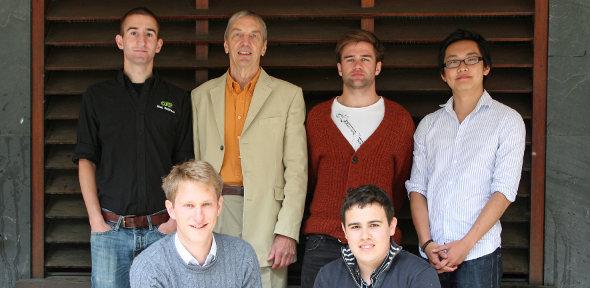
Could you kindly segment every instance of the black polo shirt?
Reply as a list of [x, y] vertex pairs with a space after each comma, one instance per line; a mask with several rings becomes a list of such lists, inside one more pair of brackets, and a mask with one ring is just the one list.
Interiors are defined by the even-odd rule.
[[75, 148], [74, 162], [81, 158], [90, 160], [97, 165], [96, 176], [99, 202], [102, 207], [121, 215], [148, 215], [164, 209], [165, 196], [161, 186], [163, 177], [167, 175], [174, 164], [193, 158], [192, 129], [190, 97], [188, 93], [175, 86], [164, 81], [155, 72], [143, 85], [139, 94], [121, 70], [115, 79], [99, 83], [89, 87], [83, 95], [77, 132], [77, 144]]

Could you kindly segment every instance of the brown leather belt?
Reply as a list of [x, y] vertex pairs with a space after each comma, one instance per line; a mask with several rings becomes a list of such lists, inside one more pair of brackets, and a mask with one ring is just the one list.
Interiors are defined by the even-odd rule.
[[[169, 214], [165, 211], [150, 215], [138, 216], [137, 215], [123, 216], [121, 223], [121, 227], [126, 228], [145, 228], [149, 227], [148, 217], [151, 218], [151, 223], [153, 226], [157, 226], [166, 222], [169, 218]], [[105, 221], [115, 222], [116, 224], [121, 216], [109, 211], [102, 210], [102, 215]]]
[[244, 196], [244, 188], [243, 186], [239, 186], [231, 185], [224, 184], [222, 190], [222, 195], [229, 195]]

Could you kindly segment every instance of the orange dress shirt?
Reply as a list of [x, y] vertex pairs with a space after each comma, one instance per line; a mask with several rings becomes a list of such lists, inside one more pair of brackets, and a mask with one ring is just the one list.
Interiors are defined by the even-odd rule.
[[243, 89], [231, 76], [228, 72], [225, 91], [224, 144], [225, 148], [223, 161], [220, 173], [224, 183], [232, 185], [243, 185], [243, 180], [239, 146], [239, 142], [252, 98], [255, 87], [260, 75], [261, 71], [260, 68], [257, 73], [249, 83]]

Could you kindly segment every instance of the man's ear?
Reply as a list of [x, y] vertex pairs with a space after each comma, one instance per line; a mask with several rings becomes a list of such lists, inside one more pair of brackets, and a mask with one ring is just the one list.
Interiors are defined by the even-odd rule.
[[223, 46], [224, 48], [224, 52], [227, 54], [229, 54], [229, 46], [227, 42], [227, 41], [224, 40]]
[[444, 70], [440, 75], [442, 80], [446, 83], [447, 82], [446, 77], [444, 74]]
[[382, 62], [380, 60], [378, 63], [377, 61], [375, 72], [375, 76], [379, 75], [381, 71], [382, 66]]
[[394, 216], [390, 222], [389, 226], [390, 232], [390, 236], [393, 236], [395, 234], [397, 223], [397, 218], [395, 217]]
[[217, 215], [218, 217], [221, 213], [223, 207], [224, 197], [222, 196], [220, 196], [218, 200], [218, 208]]
[[159, 53], [160, 52], [163, 45], [163, 39], [158, 39], [156, 47], [155, 53]]
[[267, 41], [265, 40], [263, 44], [262, 50], [261, 52], [261, 56], [264, 56], [266, 52], [267, 46]]
[[488, 65], [486, 66], [484, 66], [483, 74], [484, 76], [488, 76], [488, 75], [491, 71], [491, 67]]
[[166, 208], [171, 219], [177, 220], [176, 219], [174, 211], [174, 205], [170, 200], [166, 200], [165, 203]]
[[341, 227], [344, 233], [346, 238], [347, 238], [346, 231], [344, 223], [341, 223]]
[[120, 50], [123, 50], [124, 47], [123, 42], [123, 37], [121, 35], [117, 34], [115, 37], [115, 40], [116, 44]]
[[343, 77], [342, 76], [342, 69], [341, 71], [342, 67], [341, 69], [341, 64], [339, 63], [337, 63], [337, 68], [339, 76]]

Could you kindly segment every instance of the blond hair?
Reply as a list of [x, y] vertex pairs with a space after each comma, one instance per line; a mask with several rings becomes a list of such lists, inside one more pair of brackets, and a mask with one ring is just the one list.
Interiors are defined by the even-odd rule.
[[220, 197], [223, 184], [221, 177], [209, 163], [205, 161], [193, 160], [188, 161], [174, 166], [170, 172], [163, 180], [162, 187], [165, 193], [167, 200], [174, 202], [180, 183], [184, 181], [191, 181], [207, 185], [214, 189], [218, 199]]

